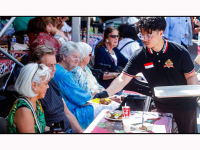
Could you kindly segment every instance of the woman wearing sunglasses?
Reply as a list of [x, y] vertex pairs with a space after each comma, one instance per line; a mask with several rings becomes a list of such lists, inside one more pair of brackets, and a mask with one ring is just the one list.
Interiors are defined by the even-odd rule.
[[7, 133], [44, 133], [46, 125], [45, 118], [41, 104], [38, 100], [44, 98], [47, 90], [49, 88], [48, 84], [50, 77], [50, 73], [49, 68], [42, 64], [39, 65], [35, 63], [31, 63], [23, 67], [16, 81], [15, 86], [15, 87], [17, 91], [21, 96], [16, 100], [8, 116], [7, 121]]
[[[107, 70], [109, 73], [106, 72], [100, 77], [99, 82], [104, 88], [107, 88], [113, 80], [114, 79], [119, 75], [118, 68], [118, 66], [125, 67], [128, 61], [127, 58], [125, 58], [123, 54], [121, 54], [116, 46], [118, 45], [119, 37], [119, 33], [117, 29], [113, 27], [109, 27], [105, 30], [103, 39], [97, 46], [95, 52], [95, 67], [97, 67], [103, 70], [103, 71]], [[103, 66], [99, 65], [101, 64], [106, 64], [111, 66], [110, 68]]]

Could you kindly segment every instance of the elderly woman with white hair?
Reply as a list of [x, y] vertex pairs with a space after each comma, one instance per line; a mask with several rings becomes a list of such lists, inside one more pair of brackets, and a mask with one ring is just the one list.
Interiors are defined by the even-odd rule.
[[[101, 86], [93, 75], [91, 71], [87, 65], [89, 62], [91, 57], [92, 51], [92, 50], [91, 46], [86, 43], [82, 42], [78, 42], [77, 44], [80, 51], [80, 60], [78, 65], [75, 69], [71, 71], [74, 75], [75, 79], [77, 80], [80, 85], [82, 85], [86, 82], [87, 82], [88, 90], [92, 95], [96, 95], [94, 94], [101, 92], [105, 90], [103, 86]], [[121, 100], [117, 96], [113, 96], [109, 98], [119, 103], [121, 103]]]
[[[78, 82], [77, 82], [72, 71], [77, 67], [79, 63], [80, 53], [80, 49], [78, 45], [74, 42], [70, 41], [68, 42], [64, 42], [61, 48], [60, 55], [60, 61], [56, 66], [56, 71], [53, 79], [57, 84], [61, 92], [62, 97], [63, 97], [69, 109], [74, 115], [77, 119], [80, 125], [83, 129], [86, 129], [87, 127], [100, 112], [101, 110], [106, 108], [103, 106], [104, 105], [91, 105], [87, 103], [91, 98], [92, 97], [90, 93], [86, 89], [87, 86], [82, 86], [85, 85], [80, 82], [88, 84], [87, 83], [87, 78], [86, 76], [82, 78], [82, 76]], [[105, 107], [109, 109], [116, 109], [112, 107], [114, 106], [107, 106]], [[79, 71], [83, 70], [79, 66]], [[82, 81], [83, 78], [85, 78], [85, 80]], [[117, 106], [118, 107], [119, 103]]]
[[78, 42], [77, 44], [80, 51], [80, 60], [78, 66], [74, 69], [72, 70], [72, 74], [73, 72], [75, 78], [80, 85], [89, 92], [93, 95], [95, 95], [97, 93], [101, 92], [105, 90], [104, 87], [103, 87], [98, 83], [96, 79], [93, 75], [91, 71], [87, 65], [89, 63], [92, 53], [92, 47], [87, 44], [83, 42]]
[[67, 41], [69, 42], [63, 42], [62, 45], [60, 53], [60, 60], [56, 65], [56, 71], [53, 79], [57, 84], [60, 90], [61, 94], [65, 101], [67, 106], [72, 113], [77, 119], [80, 125], [83, 129], [86, 129], [89, 124], [93, 121], [94, 115], [93, 117], [94, 111], [92, 105], [84, 105], [88, 103], [86, 102], [91, 99], [91, 94], [81, 87], [81, 86], [75, 79], [71, 71], [75, 68], [76, 68], [79, 62], [80, 55], [80, 51], [78, 48], [76, 43], [71, 41]]
[[39, 100], [40, 99], [44, 98], [47, 90], [49, 88], [48, 84], [50, 77], [50, 72], [49, 68], [42, 64], [39, 65], [35, 63], [30, 63], [23, 67], [16, 81], [15, 86], [15, 87], [17, 91], [21, 96], [16, 100], [8, 116], [7, 121], [7, 133], [44, 133], [46, 125], [45, 121], [45, 117], [40, 103]]

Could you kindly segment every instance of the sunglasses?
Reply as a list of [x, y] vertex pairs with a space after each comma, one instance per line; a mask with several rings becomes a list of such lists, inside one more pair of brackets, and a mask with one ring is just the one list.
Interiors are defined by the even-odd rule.
[[31, 81], [32, 81], [38, 70], [39, 69], [43, 70], [42, 66], [39, 64], [38, 63], [38, 67], [36, 71], [33, 76]]
[[119, 38], [119, 35], [108, 35], [108, 37], [114, 38], [118, 37], [116, 38]]

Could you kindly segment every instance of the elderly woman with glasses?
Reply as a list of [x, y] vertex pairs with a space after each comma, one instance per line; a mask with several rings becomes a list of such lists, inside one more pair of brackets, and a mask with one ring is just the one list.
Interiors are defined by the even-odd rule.
[[[78, 42], [77, 45], [80, 51], [80, 59], [79, 63], [77, 67], [71, 71], [74, 75], [75, 78], [80, 85], [84, 88], [84, 82], [87, 82], [88, 90], [92, 95], [96, 95], [94, 94], [101, 92], [105, 90], [104, 87], [99, 84], [96, 79], [93, 75], [91, 71], [87, 65], [89, 62], [92, 54], [92, 50], [91, 46], [86, 43], [82, 42]], [[110, 99], [119, 103], [121, 103], [121, 100], [119, 98], [115, 97], [110, 97]], [[117, 104], [113, 104], [117, 107], [119, 106]], [[107, 109], [109, 109], [108, 106]], [[111, 110], [113, 109], [112, 107]]]
[[[99, 82], [104, 88], [107, 88], [114, 79], [119, 75], [118, 66], [125, 67], [128, 61], [123, 54], [121, 54], [117, 47], [119, 39], [119, 33], [117, 29], [113, 27], [109, 27], [105, 30], [103, 39], [97, 46], [95, 52], [95, 67], [102, 69], [104, 71], [106, 70], [110, 73], [105, 73], [101, 75]], [[110, 68], [103, 66], [100, 64], [105, 64], [110, 65]]]
[[44, 133], [46, 124], [45, 119], [45, 118], [41, 104], [39, 100], [40, 99], [44, 98], [47, 90], [49, 88], [48, 84], [50, 77], [50, 73], [49, 68], [42, 64], [39, 65], [35, 63], [31, 63], [23, 67], [16, 81], [15, 86], [15, 87], [17, 91], [21, 96], [16, 100], [8, 116], [7, 121], [7, 133]]
[[80, 51], [77, 46], [75, 42], [69, 41], [67, 42], [63, 42], [60, 53], [60, 60], [56, 65], [56, 71], [53, 79], [57, 84], [61, 92], [61, 94], [65, 101], [67, 106], [72, 113], [77, 119], [80, 125], [83, 129], [86, 129], [89, 124], [93, 121], [93, 115], [94, 111], [92, 105], [89, 105], [85, 106], [86, 102], [91, 99], [91, 94], [81, 87], [81, 86], [76, 80], [73, 75], [71, 71], [78, 66], [80, 55]]
[[[78, 67], [80, 55], [81, 55], [79, 46], [75, 43], [71, 41], [67, 42], [64, 42], [61, 49], [61, 54], [60, 58], [61, 58], [60, 62], [56, 65], [56, 71], [53, 79], [57, 84], [61, 92], [61, 94], [65, 101], [69, 109], [74, 115], [77, 119], [80, 125], [83, 129], [86, 129], [87, 127], [100, 112], [103, 109], [105, 109], [105, 107], [100, 105], [96, 107], [97, 106], [90, 105], [89, 106], [87, 102], [92, 98], [91, 92], [88, 92], [87, 87], [90, 91], [91, 89], [87, 81], [87, 77], [86, 77], [82, 68]], [[119, 106], [119, 104], [115, 104], [117, 105], [106, 107], [106, 108], [110, 109], [114, 109]], [[77, 76], [73, 74], [79, 72], [81, 72]], [[84, 60], [89, 61], [89, 57]], [[88, 56], [90, 55], [89, 53]], [[75, 69], [76, 71], [73, 70]]]
[[71, 71], [74, 75], [74, 76], [77, 81], [81, 86], [84, 89], [89, 92], [93, 95], [93, 94], [98, 93], [104, 90], [104, 87], [103, 87], [98, 83], [96, 79], [92, 74], [91, 70], [87, 67], [88, 62], [89, 63], [92, 53], [92, 47], [87, 44], [83, 42], [78, 42], [77, 45], [80, 51], [80, 60], [77, 67]]

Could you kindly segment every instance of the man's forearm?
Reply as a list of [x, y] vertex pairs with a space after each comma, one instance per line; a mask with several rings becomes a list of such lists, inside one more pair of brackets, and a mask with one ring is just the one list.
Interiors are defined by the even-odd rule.
[[199, 83], [199, 82], [196, 76], [192, 76], [187, 79], [187, 84], [190, 85], [198, 85]]
[[116, 93], [123, 89], [130, 81], [132, 78], [133, 77], [129, 77], [125, 75], [122, 73], [114, 80], [113, 81], [110, 85], [106, 90], [109, 96], [111, 96]]

